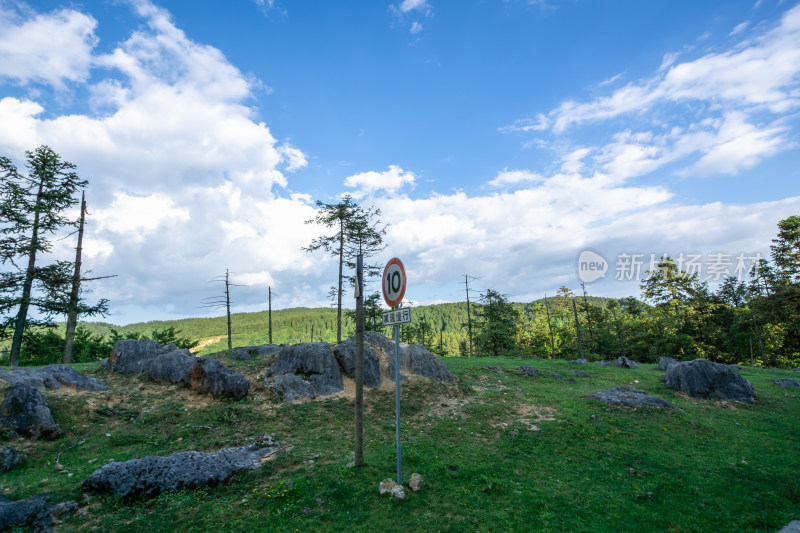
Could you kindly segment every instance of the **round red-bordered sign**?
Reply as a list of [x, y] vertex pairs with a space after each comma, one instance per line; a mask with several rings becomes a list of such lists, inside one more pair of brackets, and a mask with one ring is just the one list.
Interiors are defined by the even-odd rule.
[[403, 264], [398, 258], [393, 258], [387, 264], [383, 273], [382, 286], [384, 299], [388, 306], [395, 307], [401, 304], [406, 288], [406, 276]]

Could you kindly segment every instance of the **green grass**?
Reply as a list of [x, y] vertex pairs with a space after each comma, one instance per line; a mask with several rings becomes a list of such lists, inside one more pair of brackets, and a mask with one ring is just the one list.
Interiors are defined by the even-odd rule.
[[[287, 405], [276, 404], [267, 391], [256, 387], [242, 402], [218, 401], [172, 386], [157, 385], [146, 378], [93, 373], [115, 389], [107, 393], [47, 392], [48, 403], [67, 436], [55, 442], [11, 443], [25, 457], [24, 463], [0, 478], [0, 492], [14, 500], [49, 491], [54, 502], [73, 498], [86, 508], [91, 517], [66, 520], [59, 531], [409, 531], [691, 531], [776, 531], [800, 514], [800, 390], [772, 386], [774, 377], [799, 377], [791, 372], [743, 369], [742, 375], [756, 386], [756, 406], [695, 400], [665, 388], [662, 374], [649, 364], [630, 371], [613, 367], [581, 366], [562, 361], [526, 361], [508, 358], [450, 359], [445, 361], [459, 380], [450, 386], [420, 379], [402, 386], [403, 482], [415, 471], [425, 476], [426, 488], [400, 502], [377, 493], [380, 480], [395, 477], [394, 394], [390, 391], [367, 391], [365, 423], [365, 468], [348, 467], [353, 447], [353, 400], [340, 398]], [[276, 438], [284, 450], [258, 470], [239, 473], [227, 485], [175, 493], [129, 505], [112, 496], [82, 498], [79, 482], [106, 461], [191, 450], [210, 451], [247, 444], [264, 432]], [[618, 385], [634, 386], [673, 402], [676, 410], [611, 408], [581, 396]], [[263, 373], [267, 360], [229, 362], [254, 380]], [[540, 376], [529, 378], [513, 373], [523, 362], [540, 370]], [[570, 378], [572, 369], [588, 374], [572, 383], [549, 376], [551, 370]], [[62, 463], [73, 476], [52, 470], [60, 449]], [[483, 369], [487, 364], [508, 370], [503, 375]], [[65, 450], [83, 439], [85, 444]]]

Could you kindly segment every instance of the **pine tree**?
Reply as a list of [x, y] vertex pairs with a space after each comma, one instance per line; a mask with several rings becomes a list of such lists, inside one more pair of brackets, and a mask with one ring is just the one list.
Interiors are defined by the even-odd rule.
[[[10, 365], [18, 365], [24, 330], [29, 326], [38, 323], [50, 323], [50, 316], [60, 310], [52, 305], [52, 296], [65, 286], [72, 273], [69, 264], [59, 263], [43, 267], [36, 264], [41, 254], [51, 251], [50, 237], [69, 226], [74, 226], [77, 222], [67, 218], [63, 213], [79, 201], [74, 197], [77, 190], [86, 186], [87, 182], [79, 178], [73, 164], [62, 160], [50, 147], [44, 145], [26, 153], [27, 175], [22, 175], [7, 157], [0, 158], [0, 263], [11, 268], [0, 274], [0, 314], [7, 314], [13, 307], [18, 309], [15, 317], [8, 316], [2, 323], [0, 334], [4, 334], [13, 327], [13, 337], [10, 355]], [[40, 311], [42, 318], [32, 319], [27, 316], [31, 306]]]

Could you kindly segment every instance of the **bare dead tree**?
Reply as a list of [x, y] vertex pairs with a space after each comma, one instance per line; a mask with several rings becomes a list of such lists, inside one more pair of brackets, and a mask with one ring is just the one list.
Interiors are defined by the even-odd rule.
[[210, 297], [203, 299], [200, 308], [205, 308], [226, 309], [227, 325], [228, 351], [232, 354], [232, 339], [231, 316], [230, 308], [231, 304], [230, 293], [230, 288], [234, 286], [243, 286], [230, 281], [230, 273], [227, 268], [225, 276], [218, 276], [209, 281], [209, 283], [219, 282], [224, 283], [224, 295]]

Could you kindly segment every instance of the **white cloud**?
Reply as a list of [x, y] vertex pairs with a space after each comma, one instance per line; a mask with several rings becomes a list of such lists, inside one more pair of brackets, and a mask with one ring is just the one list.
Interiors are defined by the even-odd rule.
[[417, 34], [421, 32], [423, 28], [423, 25], [416, 21], [414, 21], [411, 26], [410, 31], [411, 34]]
[[404, 170], [400, 167], [396, 165], [390, 165], [387, 170], [382, 172], [370, 171], [357, 174], [347, 177], [344, 182], [345, 186], [357, 189], [351, 195], [357, 199], [381, 191], [385, 191], [390, 194], [394, 194], [405, 185], [414, 185], [416, 176], [413, 172]]
[[[551, 126], [555, 133], [564, 132], [567, 128], [589, 121], [605, 120], [629, 113], [646, 111], [656, 104], [698, 102], [713, 104], [723, 103], [727, 106], [747, 110], [765, 109], [775, 113], [784, 113], [800, 106], [800, 93], [796, 90], [800, 71], [800, 5], [786, 11], [777, 27], [742, 42], [728, 51], [707, 54], [692, 61], [676, 63], [676, 54], [666, 54], [657, 76], [627, 85], [614, 91], [611, 95], [601, 97], [585, 103], [568, 100], [552, 111], [535, 119], [523, 119], [506, 129], [514, 131], [541, 130]], [[744, 26], [737, 34], [745, 31]]]
[[402, 13], [407, 13], [415, 10], [420, 11], [426, 14], [430, 13], [433, 7], [425, 0], [404, 0], [396, 9]]
[[63, 90], [66, 82], [81, 82], [88, 79], [92, 56], [92, 52], [98, 41], [94, 32], [98, 22], [90, 16], [73, 10], [63, 9], [49, 14], [40, 14], [29, 20], [18, 21], [11, 11], [0, 11], [0, 80], [5, 77], [23, 85], [32, 82], [44, 83]]
[[115, 193], [113, 202], [106, 208], [94, 209], [92, 220], [97, 222], [99, 231], [106, 230], [117, 235], [115, 241], [128, 241], [136, 243], [142, 243], [148, 235], [156, 231], [166, 231], [178, 223], [190, 220], [189, 209], [178, 207], [172, 199], [162, 194], [157, 194], [146, 196], [133, 196], [123, 192]]
[[517, 185], [521, 183], [527, 183], [540, 181], [545, 178], [539, 174], [526, 170], [512, 170], [504, 169], [492, 180], [488, 182], [488, 185], [495, 187], [500, 187], [508, 185]]

